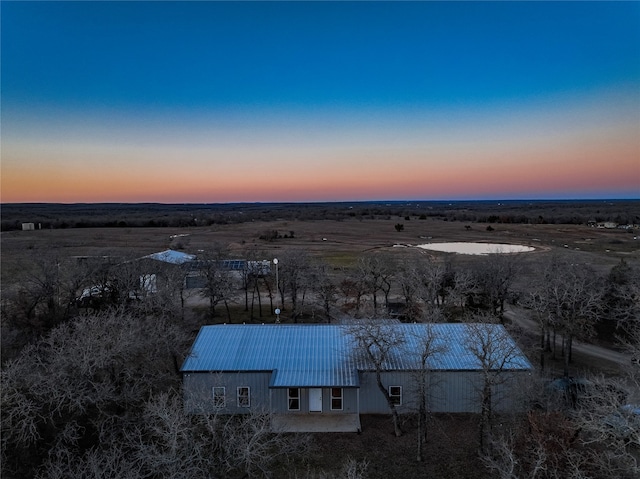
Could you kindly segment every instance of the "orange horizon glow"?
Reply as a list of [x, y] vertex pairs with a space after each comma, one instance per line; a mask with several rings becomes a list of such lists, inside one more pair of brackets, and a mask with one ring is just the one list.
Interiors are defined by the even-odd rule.
[[26, 162], [4, 166], [2, 174], [2, 202], [56, 202], [65, 203], [88, 202], [238, 202], [359, 200], [393, 198], [451, 198], [510, 194], [514, 197], [547, 194], [552, 196], [554, 192], [637, 191], [639, 180], [638, 149], [636, 144], [599, 145], [586, 142], [579, 146], [546, 147], [542, 145], [534, 150], [507, 149], [498, 155], [490, 151], [468, 152], [458, 157], [454, 151], [440, 160], [414, 152], [358, 153], [337, 158], [322, 155], [310, 156], [310, 160], [284, 166], [262, 162], [261, 166], [239, 158], [236, 163], [245, 163], [245, 167], [239, 169], [187, 162], [183, 168], [179, 162], [168, 170], [162, 161], [157, 168], [149, 168], [147, 162], [106, 161], [84, 165], [71, 162], [64, 168], [44, 162], [36, 168]]
[[[37, 202], [133, 202], [188, 203], [338, 201], [381, 199], [532, 198], [577, 197], [640, 197], [640, 139], [634, 112], [624, 95], [604, 96], [576, 105], [564, 103], [554, 108], [538, 104], [500, 114], [491, 112], [459, 118], [451, 125], [424, 123], [365, 122], [339, 129], [326, 119], [319, 124], [260, 126], [242, 124], [234, 130], [217, 130], [204, 120], [175, 129], [171, 125], [162, 129], [128, 129], [122, 124], [117, 132], [105, 128], [99, 135], [79, 129], [70, 136], [25, 132], [2, 141], [2, 203]], [[45, 131], [52, 119], [39, 128]]]

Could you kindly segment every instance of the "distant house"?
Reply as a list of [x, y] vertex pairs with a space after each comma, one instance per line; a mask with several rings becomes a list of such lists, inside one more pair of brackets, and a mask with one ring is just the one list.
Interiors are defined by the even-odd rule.
[[260, 277], [268, 275], [271, 270], [271, 261], [267, 260], [248, 261], [243, 259], [226, 259], [224, 260], [195, 260], [189, 264], [190, 271], [187, 277], [186, 287], [189, 289], [196, 288], [204, 288], [206, 285], [206, 278], [202, 271], [210, 267], [229, 272], [233, 278], [239, 279], [248, 274], [254, 275]]
[[22, 223], [22, 230], [25, 231], [30, 231], [35, 230], [35, 224], [33, 223]]
[[607, 221], [609, 222], [601, 222], [597, 223], [597, 228], [610, 229], [614, 229], [619, 225], [615, 222]]
[[[194, 260], [196, 256], [172, 250], [166, 250], [161, 252], [151, 254], [132, 260], [122, 258], [106, 256], [73, 256], [78, 265], [82, 265], [97, 269], [102, 268], [109, 271], [108, 276], [102, 283], [85, 286], [80, 294], [75, 299], [76, 306], [84, 308], [95, 308], [127, 298], [131, 300], [139, 300], [156, 293], [167, 284], [167, 271], [182, 268]], [[128, 266], [134, 263], [137, 264], [133, 270], [127, 270]]]
[[[389, 414], [387, 402], [377, 385], [373, 365], [359, 352], [349, 325], [213, 325], [202, 327], [182, 368], [186, 412], [192, 413], [246, 413], [253, 410], [269, 410], [285, 429], [295, 423], [294, 430], [356, 431], [360, 429], [359, 414]], [[428, 408], [434, 412], [479, 412], [478, 392], [482, 385], [481, 364], [464, 345], [469, 324], [432, 324], [444, 353], [431, 357], [425, 372], [419, 365], [420, 338], [425, 334], [427, 325], [395, 323], [387, 326], [405, 338], [403, 345], [392, 350], [383, 368], [382, 380], [400, 413], [414, 412], [417, 406], [416, 372], [422, 371], [429, 379]], [[493, 393], [495, 409], [513, 408], [517, 402], [511, 400], [517, 388], [518, 379], [530, 375], [531, 365], [501, 325], [488, 325], [492, 330], [503, 334], [512, 353], [504, 363], [504, 380]]]
[[[190, 264], [196, 259], [195, 255], [185, 253], [169, 249], [164, 251], [150, 254], [137, 259], [136, 261], [141, 265], [141, 274], [139, 278], [139, 283], [134, 290], [129, 293], [130, 299], [139, 299], [148, 295], [157, 293], [160, 286], [164, 287], [169, 277], [173, 276], [172, 271], [187, 271]], [[186, 273], [178, 275], [183, 279]]]

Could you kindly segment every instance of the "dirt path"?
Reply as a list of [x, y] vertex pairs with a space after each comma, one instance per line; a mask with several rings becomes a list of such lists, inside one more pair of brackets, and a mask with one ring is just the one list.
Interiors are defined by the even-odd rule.
[[[588, 356], [609, 361], [625, 366], [630, 364], [631, 358], [629, 354], [623, 353], [607, 348], [580, 341], [573, 339], [573, 349]], [[504, 316], [520, 327], [527, 330], [539, 333], [539, 327], [536, 321], [529, 318], [530, 313], [526, 309], [512, 306], [506, 306]]]

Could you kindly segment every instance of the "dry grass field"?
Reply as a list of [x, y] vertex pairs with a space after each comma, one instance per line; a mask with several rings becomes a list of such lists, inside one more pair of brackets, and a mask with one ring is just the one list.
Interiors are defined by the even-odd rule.
[[[402, 217], [389, 219], [362, 219], [293, 221], [289, 220], [260, 221], [200, 227], [47, 229], [30, 231], [5, 231], [0, 234], [2, 277], [2, 287], [8, 287], [17, 272], [24, 270], [32, 259], [45, 255], [52, 256], [62, 261], [77, 256], [111, 256], [117, 258], [129, 258], [138, 257], [170, 248], [196, 254], [217, 244], [228, 245], [232, 255], [241, 258], [249, 250], [255, 250], [266, 259], [276, 258], [281, 251], [291, 248], [305, 249], [313, 255], [322, 258], [335, 267], [350, 267], [361, 253], [373, 250], [384, 250], [403, 257], [417, 257], [427, 254], [443, 258], [445, 253], [428, 252], [422, 249], [401, 247], [394, 245], [414, 245], [433, 242], [462, 241], [519, 244], [533, 246], [536, 252], [522, 254], [524, 263], [533, 263], [543, 254], [554, 251], [569, 255], [577, 262], [589, 263], [595, 268], [604, 272], [623, 258], [630, 263], [640, 262], [640, 241], [635, 234], [619, 229], [600, 229], [584, 225], [516, 224], [493, 224], [493, 231], [487, 231], [486, 224], [444, 221], [435, 219], [405, 221]], [[260, 240], [260, 235], [269, 230], [276, 230], [283, 236], [293, 232], [293, 238], [282, 238], [271, 241]], [[454, 261], [461, 262], [474, 261], [475, 257], [467, 255], [455, 255]], [[404, 230], [399, 232], [393, 227], [398, 223], [404, 224]]]

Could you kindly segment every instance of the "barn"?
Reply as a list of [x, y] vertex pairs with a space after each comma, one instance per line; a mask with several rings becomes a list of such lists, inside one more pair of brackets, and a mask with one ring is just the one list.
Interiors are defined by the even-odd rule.
[[[518, 405], [517, 396], [519, 382], [530, 375], [531, 365], [501, 324], [481, 324], [483, 333], [498, 339], [489, 353], [492, 361], [483, 363], [473, 351], [473, 332], [478, 330], [478, 324], [420, 324], [382, 323], [378, 330], [382, 337], [399, 338], [377, 364], [367, 355], [358, 341], [360, 324], [350, 325], [280, 325], [212, 325], [202, 327], [182, 368], [185, 410], [190, 414], [206, 413], [241, 414], [253, 411], [270, 411], [282, 429], [301, 431], [357, 431], [360, 427], [359, 414], [389, 414], [389, 407], [385, 395], [380, 391], [376, 373], [379, 369], [383, 386], [400, 414], [417, 411], [420, 394], [418, 383], [425, 384], [428, 409], [433, 412], [478, 412], [480, 408], [479, 392], [487, 375], [501, 380], [492, 382], [492, 399], [496, 410], [512, 409]], [[426, 338], [431, 338], [432, 353], [425, 362], [421, 361]]]

